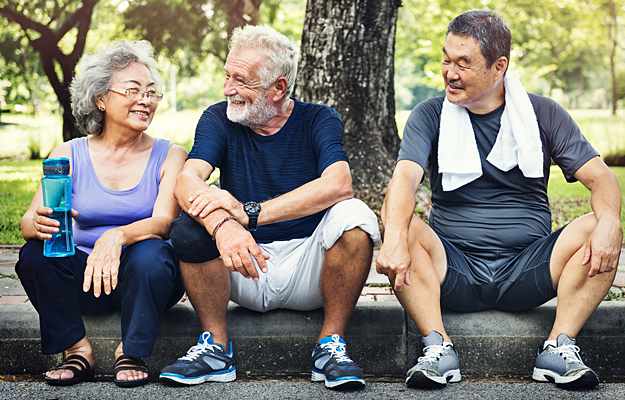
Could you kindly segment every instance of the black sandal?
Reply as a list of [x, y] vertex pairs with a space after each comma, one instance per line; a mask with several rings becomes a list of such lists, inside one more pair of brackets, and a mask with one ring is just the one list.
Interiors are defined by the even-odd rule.
[[68, 370], [73, 372], [74, 376], [69, 379], [54, 379], [46, 376], [45, 379], [46, 383], [53, 386], [70, 386], [85, 381], [93, 381], [95, 369], [92, 370], [89, 362], [81, 355], [71, 355], [64, 360], [64, 361], [53, 368], [49, 371], [60, 370]]
[[[116, 359], [115, 363], [114, 372], [114, 382], [117, 386], [122, 387], [135, 387], [144, 385], [150, 382], [149, 371], [146, 364], [142, 359], [126, 355], [122, 355]], [[144, 372], [148, 373], [148, 377], [138, 380], [118, 380], [117, 377], [118, 373], [127, 370], [132, 370]]]

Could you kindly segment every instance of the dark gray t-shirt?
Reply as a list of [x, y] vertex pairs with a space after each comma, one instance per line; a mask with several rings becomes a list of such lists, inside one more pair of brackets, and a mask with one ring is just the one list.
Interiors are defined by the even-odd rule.
[[441, 112], [444, 96], [432, 98], [417, 105], [413, 110], [404, 129], [398, 160], [411, 160], [428, 169], [431, 182], [433, 203], [429, 225], [440, 235], [448, 239], [464, 253], [477, 255], [496, 252], [507, 254], [519, 252], [536, 240], [549, 234], [551, 230], [551, 214], [549, 206], [547, 191], [551, 159], [561, 168], [567, 181], [574, 182], [573, 174], [584, 164], [598, 154], [586, 140], [569, 114], [553, 100], [540, 96], [529, 94], [538, 122], [543, 149], [544, 163], [544, 178], [525, 178], [518, 166], [505, 173], [486, 161], [500, 128], [500, 121], [505, 105], [487, 114], [469, 114], [475, 134], [482, 165], [483, 176], [455, 190], [444, 192], [441, 187], [442, 175], [438, 170], [437, 154]]

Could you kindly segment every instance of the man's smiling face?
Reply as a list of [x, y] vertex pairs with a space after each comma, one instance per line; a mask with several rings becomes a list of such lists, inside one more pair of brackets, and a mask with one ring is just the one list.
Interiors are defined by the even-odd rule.
[[443, 50], [442, 75], [444, 79], [447, 99], [452, 103], [465, 107], [473, 112], [482, 113], [484, 105], [489, 104], [495, 94], [497, 71], [494, 64], [488, 69], [486, 60], [482, 54], [479, 43], [472, 37], [459, 36], [449, 32]]
[[264, 61], [264, 56], [261, 52], [253, 50], [232, 52], [228, 56], [224, 69], [225, 73], [224, 94], [228, 99], [227, 116], [231, 121], [250, 126], [260, 126], [265, 124], [277, 114], [277, 110], [270, 98], [268, 89], [264, 89], [261, 84], [261, 80], [257, 73]]

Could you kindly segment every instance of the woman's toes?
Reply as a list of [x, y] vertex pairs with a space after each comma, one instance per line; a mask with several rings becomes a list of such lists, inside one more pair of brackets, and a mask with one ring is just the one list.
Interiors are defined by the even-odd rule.
[[47, 371], [45, 375], [50, 379], [69, 379], [73, 378], [73, 374], [71, 371], [65, 370], [55, 370], [53, 371]]
[[73, 378], [73, 373], [70, 371], [66, 370], [62, 370], [60, 375], [60, 379], [69, 379]]
[[129, 380], [129, 378], [126, 371], [120, 371], [117, 375], [117, 380], [122, 381]]

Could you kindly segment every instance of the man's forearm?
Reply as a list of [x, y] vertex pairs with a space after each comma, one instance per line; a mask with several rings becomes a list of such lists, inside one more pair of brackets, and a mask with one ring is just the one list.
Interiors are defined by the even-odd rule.
[[383, 228], [384, 241], [393, 240], [397, 240], [401, 237], [406, 237], [408, 232], [409, 225], [413, 215], [416, 204], [415, 195], [413, 191], [412, 185], [401, 182], [394, 178], [389, 184], [381, 212]]
[[345, 165], [333, 165], [328, 167], [329, 171], [320, 177], [278, 197], [261, 203], [261, 210], [257, 224], [262, 225], [295, 219], [314, 214], [326, 209], [339, 202], [353, 197], [349, 168], [345, 162]]
[[592, 184], [591, 192], [590, 205], [598, 220], [605, 218], [613, 218], [620, 221], [620, 217], [622, 202], [619, 183], [613, 173], [609, 174], [605, 173]]

